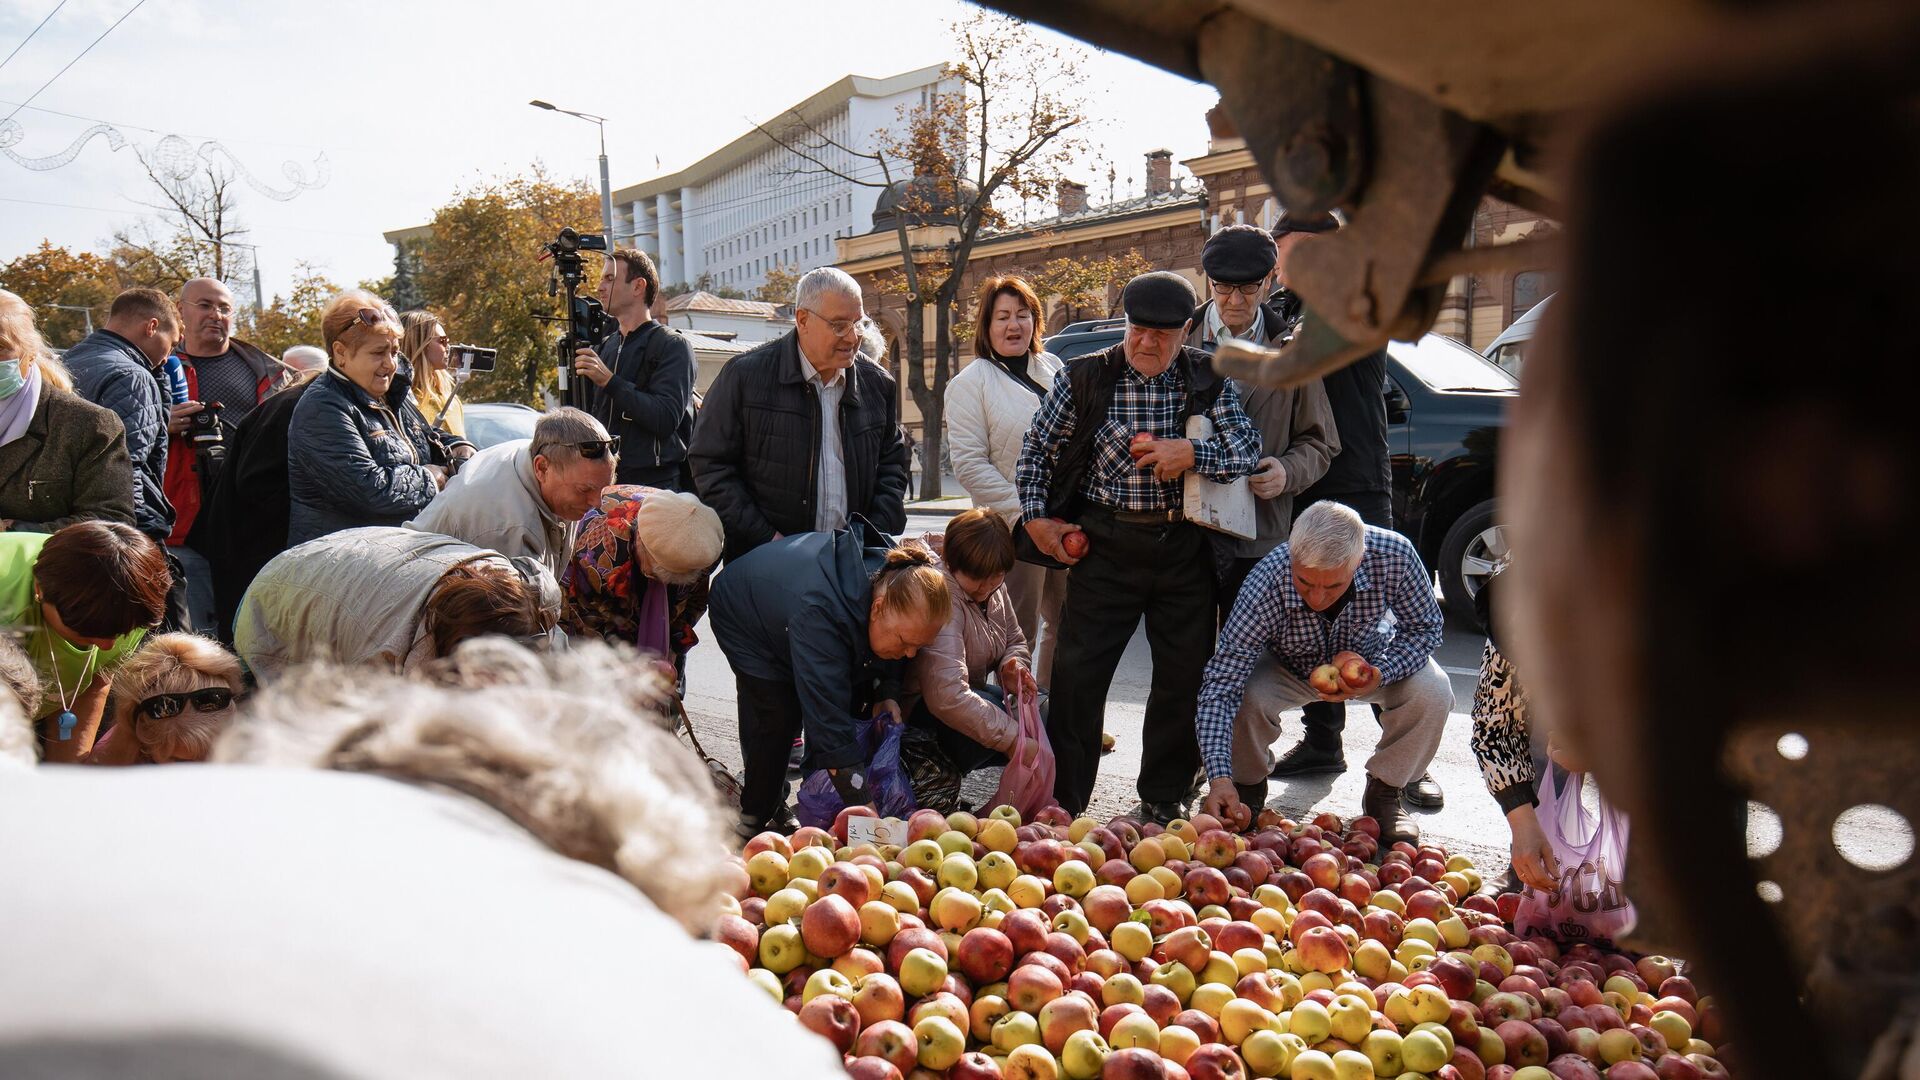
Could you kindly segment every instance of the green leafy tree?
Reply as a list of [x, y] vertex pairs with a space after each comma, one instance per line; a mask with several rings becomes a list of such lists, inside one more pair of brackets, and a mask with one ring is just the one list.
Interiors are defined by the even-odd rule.
[[[528, 174], [488, 181], [463, 192], [434, 213], [431, 236], [421, 244], [413, 281], [423, 305], [441, 314], [454, 339], [499, 349], [496, 371], [476, 374], [462, 396], [473, 401], [510, 401], [538, 405], [556, 384], [558, 326], [541, 318], [564, 315], [562, 300], [549, 296], [550, 264], [539, 261], [543, 247], [566, 225], [584, 232], [598, 231], [599, 197], [583, 182], [559, 183], [537, 164]], [[590, 296], [597, 284], [599, 265], [588, 262], [581, 289]]]

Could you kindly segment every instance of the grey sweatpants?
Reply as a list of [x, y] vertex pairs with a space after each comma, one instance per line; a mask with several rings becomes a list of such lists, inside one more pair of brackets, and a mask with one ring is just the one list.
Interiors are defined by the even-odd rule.
[[[1366, 767], [1369, 775], [1391, 786], [1403, 787], [1426, 772], [1438, 748], [1454, 700], [1450, 680], [1432, 658], [1408, 678], [1381, 686], [1357, 700], [1382, 706], [1382, 736]], [[1233, 730], [1232, 778], [1242, 785], [1264, 785], [1275, 763], [1271, 747], [1281, 733], [1281, 712], [1320, 700], [1319, 694], [1269, 654], [1262, 659], [1248, 678]]]

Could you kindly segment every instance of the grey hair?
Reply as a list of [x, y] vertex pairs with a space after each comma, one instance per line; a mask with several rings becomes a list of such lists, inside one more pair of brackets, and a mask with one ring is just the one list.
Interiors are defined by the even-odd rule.
[[38, 713], [44, 691], [29, 657], [12, 638], [0, 635], [0, 689], [7, 691], [0, 694], [0, 769], [9, 765], [34, 766], [38, 759], [35, 734], [30, 718]]
[[1321, 501], [1313, 504], [1294, 521], [1290, 537], [1290, 549], [1294, 565], [1315, 569], [1340, 569], [1358, 562], [1364, 553], [1366, 526], [1359, 513], [1346, 505], [1330, 501]]
[[578, 444], [606, 440], [610, 437], [603, 425], [590, 414], [574, 407], [560, 407], [545, 413], [537, 423], [531, 440], [530, 455], [536, 457], [544, 456], [555, 465], [564, 467], [581, 460]]
[[887, 342], [877, 323], [870, 319], [863, 323], [860, 333], [860, 343], [855, 354], [860, 358], [884, 367], [886, 358]]
[[821, 299], [830, 294], [836, 294], [862, 300], [862, 292], [857, 282], [845, 272], [830, 266], [822, 266], [809, 271], [801, 277], [796, 287], [795, 306], [812, 310]]
[[495, 637], [464, 642], [450, 657], [425, 666], [414, 676], [320, 665], [294, 670], [260, 694], [219, 740], [212, 759], [218, 762], [304, 767], [373, 774], [454, 789], [492, 806], [559, 854], [608, 869], [630, 882], [692, 933], [705, 933], [738, 881], [738, 867], [728, 856], [733, 833], [704, 764], [672, 734], [663, 710], [668, 690], [664, 678], [630, 650], [587, 641], [565, 652], [537, 653], [509, 640]]
[[300, 372], [324, 370], [329, 362], [326, 352], [320, 348], [308, 345], [297, 345], [287, 348], [281, 358], [283, 365]]

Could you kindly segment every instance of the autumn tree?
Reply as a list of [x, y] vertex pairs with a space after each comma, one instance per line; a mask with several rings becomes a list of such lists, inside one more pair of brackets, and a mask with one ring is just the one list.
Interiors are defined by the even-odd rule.
[[310, 264], [304, 262], [297, 264], [290, 295], [277, 295], [260, 311], [243, 313], [241, 335], [250, 343], [276, 357], [295, 345], [323, 346], [321, 315], [328, 300], [342, 290]]
[[[489, 181], [463, 192], [434, 213], [430, 237], [420, 243], [412, 284], [423, 304], [441, 315], [454, 339], [499, 349], [495, 371], [475, 374], [462, 395], [474, 401], [512, 401], [538, 405], [556, 382], [558, 327], [542, 318], [564, 315], [562, 300], [549, 295], [550, 263], [540, 261], [543, 247], [566, 225], [584, 232], [598, 231], [598, 195], [583, 182], [559, 183], [537, 164], [527, 175]], [[590, 296], [596, 288], [600, 266], [588, 261], [581, 290]]]
[[[1007, 209], [1025, 199], [1051, 197], [1067, 163], [1088, 149], [1078, 130], [1085, 124], [1086, 103], [1077, 72], [1084, 52], [1045, 44], [1024, 21], [980, 10], [952, 26], [957, 54], [939, 88], [922, 103], [903, 107], [899, 126], [877, 133], [875, 150], [866, 152], [830, 136], [797, 110], [763, 132], [794, 155], [796, 174], [830, 175], [851, 183], [895, 192], [895, 230], [902, 261], [896, 286], [905, 303], [904, 367], [907, 386], [925, 422], [925, 461], [942, 461], [945, 389], [954, 369], [956, 312], [968, 262], [981, 237], [1008, 224]], [[914, 231], [928, 224], [952, 226], [952, 241], [937, 248], [915, 243]], [[930, 370], [925, 357], [925, 310], [933, 308], [935, 353]], [[922, 497], [941, 496], [940, 469], [929, 466]]]
[[755, 290], [752, 298], [759, 301], [781, 305], [789, 305], [794, 303], [797, 284], [801, 274], [789, 266], [782, 264], [768, 269], [765, 274], [763, 284]]
[[[1044, 309], [1051, 310], [1056, 303], [1065, 310], [1066, 321], [1105, 317], [1114, 310], [1120, 288], [1135, 276], [1155, 269], [1152, 263], [1135, 248], [1123, 253], [1101, 257], [1059, 257], [1033, 267], [1018, 266], [1008, 268], [1002, 273], [1024, 278], [1033, 288]], [[971, 337], [978, 316], [970, 298], [954, 325], [956, 337], [963, 342]], [[1060, 327], [1048, 325], [1048, 332], [1057, 332]]]
[[52, 349], [70, 348], [86, 335], [90, 321], [96, 327], [104, 323], [112, 300], [121, 288], [110, 261], [96, 254], [70, 251], [43, 239], [39, 247], [0, 266], [0, 286], [17, 294], [33, 309], [40, 331]]

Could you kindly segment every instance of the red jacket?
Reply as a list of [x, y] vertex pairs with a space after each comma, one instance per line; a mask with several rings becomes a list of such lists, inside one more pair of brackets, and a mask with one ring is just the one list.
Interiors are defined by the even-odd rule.
[[[170, 436], [163, 488], [176, 513], [174, 528], [167, 541], [171, 547], [184, 544], [196, 520], [203, 501], [203, 481], [199, 474], [197, 456], [189, 440], [183, 436]], [[257, 376], [255, 405], [290, 382], [290, 373], [275, 360], [259, 349], [238, 339], [229, 339], [231, 350], [245, 360]], [[190, 358], [183, 353], [177, 353], [181, 360], [191, 399], [198, 400], [197, 374]]]

